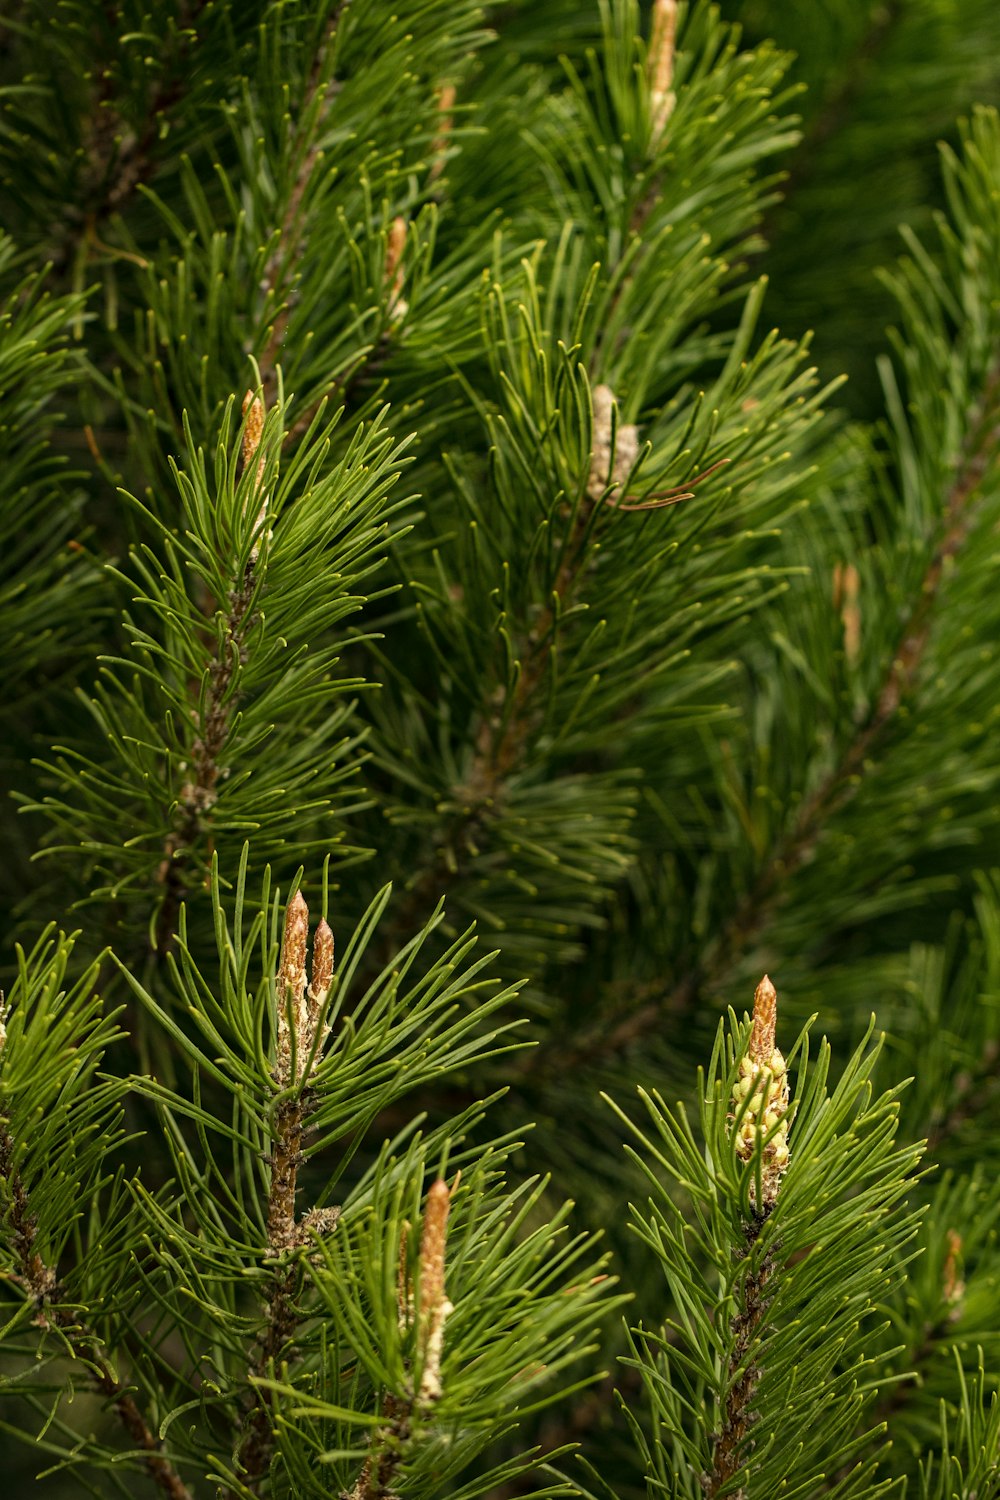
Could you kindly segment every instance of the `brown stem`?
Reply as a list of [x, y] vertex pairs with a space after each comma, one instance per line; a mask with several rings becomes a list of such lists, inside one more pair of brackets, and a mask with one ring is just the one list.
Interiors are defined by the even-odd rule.
[[[756, 1418], [752, 1400], [761, 1375], [752, 1352], [773, 1296], [770, 1287], [775, 1267], [772, 1256], [767, 1254], [756, 1273], [747, 1272], [740, 1282], [736, 1295], [736, 1310], [732, 1318], [733, 1348], [729, 1358], [727, 1387], [721, 1413], [721, 1425], [714, 1437], [711, 1470], [702, 1476], [702, 1488], [708, 1500], [714, 1500], [739, 1472], [745, 1462], [745, 1444]], [[746, 1243], [740, 1256], [744, 1262], [749, 1256], [767, 1218], [765, 1213], [746, 1225]], [[745, 1500], [745, 1490], [741, 1487], [731, 1492], [731, 1500]]]
[[231, 691], [238, 666], [244, 661], [246, 639], [254, 618], [249, 610], [254, 594], [255, 576], [252, 564], [247, 567], [239, 588], [232, 594], [221, 649], [209, 667], [209, 684], [204, 708], [197, 716], [197, 734], [192, 749], [193, 777], [181, 788], [175, 818], [175, 827], [166, 840], [159, 878], [165, 889], [156, 922], [156, 952], [162, 956], [172, 943], [178, 911], [186, 889], [185, 870], [201, 833], [205, 818], [217, 801], [216, 787], [222, 770], [220, 759], [229, 731], [237, 698]]
[[[267, 1298], [265, 1327], [250, 1372], [254, 1392], [237, 1452], [236, 1469], [244, 1486], [257, 1494], [259, 1484], [268, 1474], [273, 1448], [272, 1416], [273, 1396], [259, 1381], [270, 1377], [294, 1331], [298, 1318], [294, 1298], [297, 1275], [296, 1262], [282, 1260], [274, 1269]], [[282, 1258], [301, 1243], [295, 1208], [298, 1173], [304, 1127], [304, 1106], [301, 1094], [277, 1107], [272, 1147], [267, 1226], [269, 1254]], [[220, 1489], [220, 1500], [238, 1500], [234, 1491]]]
[[0, 1172], [7, 1182], [11, 1200], [9, 1223], [18, 1268], [16, 1279], [36, 1307], [35, 1324], [43, 1329], [57, 1328], [75, 1357], [86, 1363], [93, 1389], [108, 1400], [136, 1448], [141, 1451], [146, 1470], [162, 1492], [172, 1500], [192, 1500], [191, 1494], [169, 1459], [163, 1454], [160, 1442], [150, 1428], [132, 1394], [118, 1378], [105, 1357], [100, 1339], [67, 1308], [59, 1306], [63, 1296], [54, 1270], [46, 1264], [37, 1246], [37, 1221], [31, 1212], [27, 1190], [15, 1164], [15, 1148], [6, 1120], [0, 1119]]
[[359, 1477], [349, 1493], [341, 1500], [391, 1500], [393, 1488], [403, 1451], [410, 1438], [412, 1419], [412, 1404], [387, 1393], [382, 1402], [382, 1422], [373, 1439], [373, 1451], [365, 1461]]

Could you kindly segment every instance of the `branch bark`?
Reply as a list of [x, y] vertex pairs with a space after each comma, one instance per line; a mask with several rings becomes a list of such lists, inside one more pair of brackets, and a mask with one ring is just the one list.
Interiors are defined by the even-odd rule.
[[[708, 1500], [716, 1500], [743, 1468], [746, 1442], [756, 1419], [752, 1401], [760, 1376], [753, 1347], [761, 1331], [773, 1296], [772, 1284], [775, 1268], [774, 1257], [768, 1254], [756, 1273], [747, 1272], [739, 1286], [731, 1326], [733, 1345], [728, 1364], [726, 1389], [720, 1414], [720, 1427], [714, 1438], [711, 1469], [702, 1477], [702, 1488]], [[746, 1241], [741, 1257], [744, 1262], [749, 1256], [769, 1214], [764, 1212], [745, 1225]], [[742, 1487], [728, 1492], [732, 1500], [746, 1500], [746, 1490]]]
[[[249, 1371], [254, 1393], [237, 1452], [237, 1470], [244, 1486], [255, 1493], [268, 1472], [273, 1451], [272, 1418], [273, 1397], [268, 1389], [255, 1382], [267, 1377], [276, 1366], [299, 1321], [294, 1299], [298, 1272], [297, 1260], [281, 1260], [273, 1271], [267, 1298], [265, 1327]], [[276, 1257], [283, 1257], [300, 1244], [295, 1205], [304, 1123], [302, 1094], [278, 1107], [273, 1135], [267, 1226], [269, 1252]], [[239, 1500], [235, 1491], [220, 1489], [220, 1500]]]
[[[333, 977], [334, 938], [325, 920], [318, 925], [313, 942], [311, 977], [307, 977], [309, 910], [299, 892], [287, 906], [276, 992], [274, 1081], [283, 1092], [276, 1104], [271, 1138], [270, 1179], [268, 1194], [266, 1258], [274, 1263], [266, 1296], [264, 1328], [248, 1372], [252, 1395], [237, 1444], [236, 1465], [243, 1491], [259, 1492], [258, 1486], [268, 1477], [273, 1451], [273, 1395], [261, 1382], [273, 1373], [301, 1318], [295, 1299], [299, 1273], [297, 1252], [309, 1244], [309, 1229], [325, 1232], [337, 1226], [339, 1208], [313, 1209], [300, 1224], [296, 1214], [297, 1181], [310, 1108], [307, 1074], [328, 1033], [323, 1011]], [[236, 1491], [221, 1486], [218, 1500], [239, 1500]]]

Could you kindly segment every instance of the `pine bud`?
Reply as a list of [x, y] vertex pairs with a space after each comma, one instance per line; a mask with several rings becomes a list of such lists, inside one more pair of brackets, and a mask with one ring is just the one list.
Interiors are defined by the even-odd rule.
[[396, 216], [392, 222], [387, 239], [385, 260], [384, 279], [389, 292], [387, 307], [387, 312], [390, 322], [394, 324], [400, 322], [408, 311], [408, 304], [402, 295], [404, 280], [403, 254], [406, 243], [408, 228], [407, 220], [402, 216]]
[[242, 413], [245, 421], [242, 439], [242, 457], [244, 469], [249, 469], [258, 451], [264, 427], [265, 413], [263, 401], [251, 390], [247, 390], [242, 405]]
[[[321, 1014], [332, 984], [334, 968], [334, 936], [325, 918], [317, 928], [313, 941], [311, 972], [310, 982], [307, 994], [309, 1027], [310, 1031], [309, 1050], [313, 1048], [321, 1021]], [[317, 1047], [317, 1055], [322, 1049], [330, 1030], [329, 1025], [324, 1023]]]
[[947, 1232], [947, 1251], [942, 1271], [942, 1299], [949, 1307], [954, 1308], [961, 1302], [965, 1292], [965, 1283], [961, 1275], [961, 1256], [963, 1245], [962, 1235], [950, 1228]]
[[[773, 1206], [781, 1177], [787, 1169], [789, 1160], [787, 1113], [789, 1098], [787, 1071], [783, 1056], [776, 1046], [777, 993], [766, 974], [756, 988], [751, 1032], [747, 1054], [740, 1060], [739, 1073], [733, 1087], [730, 1118], [734, 1125], [739, 1116], [735, 1152], [742, 1162], [752, 1161], [761, 1140], [770, 1135], [761, 1153], [762, 1210]], [[756, 1196], [756, 1182], [751, 1187], [751, 1197]]]
[[[310, 979], [307, 984], [307, 952], [309, 929], [309, 911], [301, 893], [297, 893], [287, 908], [276, 988], [277, 992], [277, 1053], [275, 1074], [282, 1088], [302, 1079], [308, 1065], [314, 1068], [330, 1031], [329, 1025], [321, 1018], [333, 980], [334, 968], [334, 936], [327, 922], [321, 919], [314, 936]], [[294, 1081], [292, 1071], [293, 1036], [296, 1064]]]
[[749, 1055], [752, 1061], [762, 1066], [767, 1066], [775, 1047], [776, 1031], [777, 999], [776, 991], [768, 976], [764, 975], [755, 991], [752, 1026], [749, 1047]]
[[334, 936], [328, 924], [324, 918], [320, 923], [314, 936], [310, 990], [310, 998], [318, 1005], [324, 1001], [332, 984], [334, 961]]
[[592, 500], [600, 501], [609, 487], [612, 491], [620, 489], [636, 460], [639, 450], [638, 426], [619, 423], [615, 435], [615, 448], [612, 456], [612, 429], [615, 398], [610, 386], [599, 384], [592, 391], [593, 435], [593, 447], [587, 493]]
[[431, 154], [430, 181], [434, 183], [444, 170], [446, 154], [453, 125], [452, 111], [455, 103], [456, 95], [455, 85], [449, 83], [441, 86], [438, 96], [438, 131], [432, 143]]
[[298, 1069], [303, 1065], [303, 1045], [308, 1029], [306, 1002], [306, 959], [308, 936], [308, 908], [300, 891], [287, 906], [277, 981], [277, 1076], [283, 1087], [292, 1081], [292, 1034], [294, 1030]]
[[858, 661], [861, 651], [861, 613], [859, 601], [860, 589], [860, 576], [856, 565], [839, 563], [834, 566], [833, 579], [834, 607], [840, 611], [843, 630], [844, 650], [847, 663], [852, 666]]
[[674, 68], [677, 19], [677, 0], [654, 0], [647, 66], [647, 73], [650, 95], [650, 141], [653, 149], [659, 144], [676, 102], [676, 97], [672, 87]]
[[[257, 457], [265, 422], [265, 407], [262, 399], [257, 397], [252, 390], [248, 390], [243, 400], [242, 411], [245, 421], [242, 439], [242, 457], [244, 473], [250, 469], [256, 456], [257, 460], [254, 488], [259, 497], [259, 505], [256, 526], [258, 533], [266, 520], [267, 506], [267, 496], [262, 487], [263, 476], [266, 465], [264, 454]], [[256, 562], [259, 555], [259, 540], [254, 542], [250, 556], [252, 562]]]
[[440, 1371], [445, 1323], [452, 1307], [445, 1294], [445, 1273], [448, 1217], [452, 1192], [441, 1178], [432, 1185], [427, 1197], [420, 1248], [419, 1282], [423, 1368], [419, 1395], [422, 1402], [431, 1402], [441, 1395]]

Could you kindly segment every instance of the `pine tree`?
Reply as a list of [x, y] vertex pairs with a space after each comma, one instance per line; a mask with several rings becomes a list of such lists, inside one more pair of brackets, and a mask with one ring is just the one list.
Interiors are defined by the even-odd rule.
[[3, 19], [0, 286], [0, 514], [6, 862], [0, 1085], [3, 1433], [13, 1493], [219, 1497], [585, 1497], [1000, 1496], [1000, 1268], [991, 1162], [999, 1128], [1000, 942], [995, 547], [1000, 485], [1000, 11], [979, 0], [815, 5], [458, 0], [24, 2]]

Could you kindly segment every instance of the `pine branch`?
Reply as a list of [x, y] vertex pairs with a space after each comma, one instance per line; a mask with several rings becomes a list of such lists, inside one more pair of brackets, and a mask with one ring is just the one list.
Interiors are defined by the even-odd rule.
[[[192, 749], [193, 775], [180, 791], [175, 816], [175, 828], [166, 840], [159, 875], [165, 891], [156, 920], [155, 952], [162, 956], [169, 948], [186, 887], [185, 871], [206, 819], [216, 801], [221, 757], [240, 701], [232, 686], [238, 669], [245, 659], [246, 638], [257, 617], [251, 606], [257, 593], [259, 540], [253, 546], [241, 580], [229, 596], [228, 611], [218, 648], [210, 665], [208, 693], [196, 711], [197, 735]], [[318, 155], [314, 137], [334, 97], [334, 87], [325, 76], [325, 60], [339, 20], [349, 0], [342, 0], [329, 19], [323, 44], [314, 60], [302, 112], [307, 117], [318, 103], [318, 112], [306, 136], [295, 145], [304, 154], [288, 203], [278, 244], [266, 270], [265, 286], [272, 290], [279, 278], [291, 277], [302, 250], [302, 212], [304, 195]], [[261, 396], [248, 391], [243, 406], [242, 464], [244, 472], [256, 466], [256, 503], [259, 523], [263, 527], [268, 501], [263, 486], [264, 458], [258, 454], [267, 406], [267, 392], [278, 393], [277, 358], [284, 338], [291, 305], [287, 298], [272, 328], [260, 362]], [[208, 597], [202, 602], [205, 615], [212, 613], [215, 601]], [[319, 102], [320, 89], [326, 96]]]
[[[256, 1493], [270, 1466], [274, 1440], [271, 1421], [273, 1397], [267, 1388], [259, 1384], [278, 1364], [283, 1350], [293, 1335], [298, 1319], [294, 1299], [297, 1270], [296, 1260], [281, 1261], [272, 1274], [266, 1305], [266, 1324], [249, 1374], [255, 1392], [237, 1454], [237, 1468], [244, 1486]], [[298, 1230], [295, 1213], [298, 1168], [302, 1160], [301, 1147], [304, 1123], [302, 1096], [280, 1105], [276, 1113], [271, 1151], [271, 1182], [268, 1201], [267, 1229], [269, 1255], [284, 1257], [297, 1243]], [[238, 1500], [236, 1492], [224, 1488], [220, 1490], [220, 1500], [228, 1496]]]
[[[401, 295], [404, 272], [402, 261], [408, 227], [405, 217], [398, 216], [392, 221], [387, 238], [383, 276], [386, 318], [378, 338], [368, 345], [363, 345], [351, 364], [341, 374], [334, 376], [291, 425], [285, 435], [285, 445], [293, 445], [308, 431], [325, 402], [336, 396], [346, 408], [352, 405], [363, 382], [378, 378], [393, 346], [393, 333], [408, 307]], [[377, 399], [386, 384], [383, 380], [365, 400]]]
[[[321, 43], [315, 54], [300, 107], [299, 118], [292, 144], [292, 158], [300, 158], [282, 216], [275, 248], [267, 263], [262, 285], [265, 295], [274, 294], [282, 283], [291, 289], [305, 250], [304, 200], [319, 154], [316, 140], [326, 121], [339, 86], [328, 74], [327, 61], [339, 23], [351, 0], [339, 0], [329, 16]], [[278, 395], [277, 370], [294, 302], [294, 292], [289, 289], [278, 310], [259, 360], [265, 405], [272, 406]]]
[[254, 563], [247, 564], [240, 587], [230, 596], [221, 649], [209, 668], [209, 688], [203, 706], [197, 711], [198, 733], [193, 749], [193, 777], [182, 789], [178, 801], [175, 828], [166, 841], [160, 875], [165, 890], [156, 920], [156, 952], [162, 956], [172, 943], [179, 909], [186, 889], [185, 870], [202, 829], [204, 817], [214, 805], [220, 770], [220, 758], [239, 699], [230, 692], [235, 672], [243, 654], [247, 634], [254, 620], [250, 610], [256, 587]]
[[960, 552], [976, 516], [975, 494], [1000, 450], [1000, 367], [994, 367], [986, 382], [980, 408], [944, 506], [940, 540], [932, 554], [872, 710], [844, 750], [838, 763], [802, 807], [792, 828], [778, 844], [736, 912], [700, 962], [683, 975], [666, 995], [655, 985], [650, 997], [614, 1026], [587, 1034], [574, 1046], [543, 1047], [521, 1055], [515, 1069], [520, 1078], [548, 1079], [629, 1051], [667, 1016], [690, 1012], [705, 990], [719, 988], [783, 901], [790, 880], [813, 855], [828, 823], [855, 797], [872, 756], [895, 721], [898, 710], [917, 685], [935, 617], [942, 580], [949, 564]]
[[[327, 63], [340, 22], [352, 0], [338, 0], [330, 15], [311, 68], [301, 104], [291, 154], [299, 162], [281, 220], [275, 248], [266, 265], [262, 286], [265, 295], [275, 294], [281, 284], [288, 289], [276, 313], [259, 360], [265, 404], [273, 404], [278, 394], [277, 370], [297, 295], [294, 286], [307, 244], [305, 225], [305, 196], [320, 154], [317, 142], [341, 85], [329, 75]], [[387, 327], [376, 344], [361, 352], [351, 367], [329, 383], [290, 426], [283, 437], [285, 446], [293, 446], [308, 431], [323, 403], [337, 396], [347, 405], [358, 383], [379, 369], [389, 349], [391, 327]], [[397, 267], [389, 264], [393, 251], [390, 244], [385, 277], [391, 283]], [[395, 254], [397, 266], [403, 245], [398, 244]]]
[[499, 735], [495, 718], [484, 711], [474, 732], [475, 749], [467, 776], [455, 792], [455, 799], [464, 810], [437, 844], [432, 856], [424, 860], [422, 873], [409, 890], [378, 954], [372, 960], [376, 973], [398, 942], [397, 933], [413, 930], [464, 872], [463, 851], [473, 846], [502, 797], [505, 783], [521, 764], [536, 712], [536, 696], [545, 676], [558, 623], [581, 580], [587, 560], [586, 544], [595, 508], [592, 502], [582, 501], [564, 544], [563, 559], [546, 605], [520, 651], [521, 669], [512, 696], [511, 706]]
[[[452, 1191], [440, 1178], [429, 1189], [424, 1215], [419, 1262], [421, 1380], [418, 1387], [409, 1381], [403, 1394], [388, 1391], [383, 1395], [380, 1426], [373, 1435], [370, 1452], [346, 1500], [382, 1500], [391, 1495], [413, 1433], [415, 1417], [427, 1414], [441, 1394], [440, 1367], [445, 1322], [452, 1309], [445, 1292], [445, 1267], [447, 1243], [447, 1227]], [[405, 1270], [405, 1237], [401, 1244], [398, 1303], [400, 1325], [405, 1325], [412, 1315], [413, 1291]]]
[[[298, 1268], [294, 1252], [307, 1243], [309, 1219], [320, 1219], [325, 1228], [336, 1222], [337, 1210], [321, 1210], [300, 1225], [296, 1215], [297, 1182], [308, 1110], [308, 1093], [300, 1088], [284, 1097], [276, 1107], [271, 1141], [270, 1178], [267, 1211], [267, 1258], [276, 1261], [267, 1295], [265, 1327], [249, 1375], [254, 1394], [237, 1453], [237, 1468], [244, 1488], [255, 1492], [269, 1470], [274, 1444], [272, 1425], [273, 1394], [262, 1383], [276, 1367], [299, 1322], [294, 1299]], [[284, 1090], [303, 1080], [320, 1037], [321, 1013], [333, 975], [333, 937], [325, 921], [320, 923], [314, 940], [311, 984], [306, 979], [309, 913], [301, 894], [296, 894], [287, 909], [277, 984], [278, 1034], [275, 1081]], [[219, 1490], [220, 1500], [239, 1500], [237, 1493], [224, 1487]]]
[[37, 1247], [37, 1221], [31, 1212], [28, 1192], [16, 1166], [15, 1146], [6, 1121], [0, 1117], [0, 1172], [7, 1181], [11, 1202], [9, 1221], [13, 1246], [20, 1268], [17, 1278], [24, 1292], [36, 1307], [35, 1324], [43, 1329], [57, 1328], [72, 1354], [87, 1366], [93, 1390], [108, 1400], [136, 1448], [140, 1450], [149, 1475], [168, 1500], [192, 1500], [191, 1494], [169, 1459], [162, 1453], [160, 1443], [127, 1387], [118, 1379], [104, 1354], [99, 1337], [61, 1304], [62, 1296], [55, 1270], [46, 1264]]
[[[759, 1372], [752, 1349], [762, 1331], [772, 1297], [775, 1265], [773, 1255], [767, 1254], [756, 1274], [748, 1273], [740, 1284], [736, 1299], [736, 1309], [730, 1321], [732, 1348], [729, 1358], [727, 1388], [721, 1428], [715, 1436], [712, 1469], [701, 1478], [704, 1494], [711, 1500], [726, 1491], [735, 1500], [746, 1500], [745, 1488], [728, 1491], [727, 1487], [743, 1466], [744, 1447], [755, 1421], [753, 1406], [754, 1393], [759, 1380]], [[741, 1258], [748, 1258], [768, 1216], [769, 1208], [744, 1226], [746, 1242]]]

